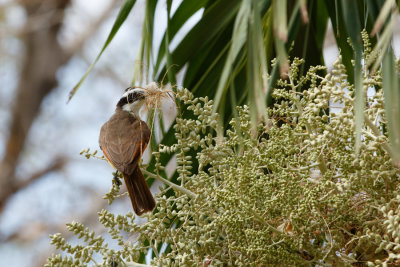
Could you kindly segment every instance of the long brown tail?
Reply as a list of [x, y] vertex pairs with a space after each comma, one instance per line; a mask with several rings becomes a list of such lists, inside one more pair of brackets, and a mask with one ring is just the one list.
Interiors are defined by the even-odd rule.
[[130, 175], [123, 174], [124, 178], [128, 191], [134, 211], [139, 216], [146, 212], [152, 211], [154, 208], [156, 203], [145, 180], [143, 175], [139, 167], [136, 167], [132, 174]]

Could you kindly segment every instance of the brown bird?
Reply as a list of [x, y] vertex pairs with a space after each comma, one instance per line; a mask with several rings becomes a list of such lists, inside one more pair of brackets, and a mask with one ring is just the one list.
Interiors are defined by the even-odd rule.
[[145, 102], [146, 98], [146, 94], [144, 90], [140, 88], [133, 88], [129, 87], [125, 92], [117, 104], [115, 112], [112, 116], [101, 128], [99, 140], [100, 147], [105, 156], [112, 166], [122, 173], [125, 181], [134, 211], [139, 216], [146, 212], [152, 211], [155, 206], [155, 201], [139, 167], [139, 161], [149, 141], [151, 132], [146, 123], [139, 118], [139, 111]]

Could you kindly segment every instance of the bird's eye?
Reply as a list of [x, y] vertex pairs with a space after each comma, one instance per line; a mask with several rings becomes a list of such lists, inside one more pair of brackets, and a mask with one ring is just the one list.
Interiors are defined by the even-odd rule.
[[132, 103], [136, 101], [144, 98], [143, 94], [142, 94], [139, 92], [132, 92], [127, 95], [127, 99], [128, 103]]
[[132, 94], [128, 94], [128, 103], [130, 103], [134, 102], [135, 98], [135, 93], [130, 93]]

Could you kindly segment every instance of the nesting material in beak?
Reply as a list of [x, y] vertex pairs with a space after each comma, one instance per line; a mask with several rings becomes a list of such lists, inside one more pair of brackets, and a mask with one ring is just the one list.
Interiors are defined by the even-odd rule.
[[145, 96], [145, 104], [147, 109], [154, 108], [158, 109], [160, 108], [162, 99], [165, 98], [170, 97], [174, 102], [175, 100], [173, 96], [175, 93], [170, 89], [165, 89], [159, 86], [156, 82], [152, 82], [143, 88]]

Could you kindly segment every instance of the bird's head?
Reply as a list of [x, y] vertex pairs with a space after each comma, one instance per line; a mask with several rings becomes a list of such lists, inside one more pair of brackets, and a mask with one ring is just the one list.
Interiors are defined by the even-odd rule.
[[122, 96], [117, 104], [117, 108], [121, 108], [121, 109], [129, 112], [136, 116], [140, 115], [139, 114], [139, 111], [145, 102], [146, 94], [145, 90], [141, 88], [133, 87], [128, 87], [125, 91], [125, 92]]

